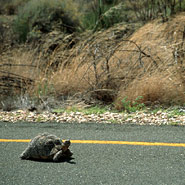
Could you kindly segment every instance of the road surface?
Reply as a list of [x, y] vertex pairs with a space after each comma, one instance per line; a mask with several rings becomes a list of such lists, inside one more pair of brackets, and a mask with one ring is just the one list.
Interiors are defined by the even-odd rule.
[[[0, 159], [0, 178], [1, 185], [58, 185], [97, 185], [101, 184], [112, 185], [159, 185], [185, 185], [185, 126], [145, 126], [129, 125], [107, 124], [99, 124], [85, 123], [81, 124], [61, 123], [6, 123], [0, 122]], [[24, 160], [19, 160], [19, 155], [26, 147], [28, 143], [20, 141], [26, 139], [30, 139], [42, 132], [48, 132], [66, 139], [72, 139], [71, 149], [74, 154], [74, 159], [69, 162], [56, 163], [50, 162], [43, 162]], [[168, 146], [170, 143], [181, 143], [183, 146]], [[115, 141], [111, 143], [107, 144], [106, 141]], [[7, 139], [13, 139], [7, 143]], [[165, 147], [160, 143], [166, 143]], [[144, 142], [139, 144], [137, 142]]]

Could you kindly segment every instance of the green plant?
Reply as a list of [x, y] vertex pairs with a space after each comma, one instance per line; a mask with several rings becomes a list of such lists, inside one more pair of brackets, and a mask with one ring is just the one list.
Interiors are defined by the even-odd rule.
[[127, 97], [123, 98], [121, 102], [122, 102], [123, 109], [128, 112], [130, 113], [131, 112], [136, 112], [136, 111], [144, 108], [145, 107], [144, 103], [140, 103], [139, 101], [143, 98], [142, 96], [138, 96], [135, 100], [136, 101], [133, 101], [127, 100]]
[[22, 6], [30, 0], [9, 0], [3, 1], [5, 0], [0, 0], [0, 5], [1, 5], [0, 9], [2, 14], [11, 15], [12, 15], [16, 14], [19, 7]]
[[36, 120], [36, 122], [41, 122], [42, 121], [42, 117], [38, 116]]
[[183, 111], [178, 110], [180, 109], [174, 109], [168, 112], [168, 118], [172, 118], [177, 116], [181, 116], [185, 115], [185, 112]]
[[120, 123], [118, 121], [114, 119], [110, 119], [109, 122], [113, 124], [115, 124]]
[[86, 115], [91, 114], [102, 114], [109, 111], [108, 110], [106, 107], [94, 106], [95, 107], [91, 107], [83, 110], [84, 114], [88, 114]]
[[[76, 32], [79, 26], [79, 23], [75, 16], [75, 12], [74, 14], [73, 9], [72, 1], [60, 0], [29, 0], [31, 1], [27, 2], [24, 6], [19, 8], [17, 17], [16, 18], [14, 22], [14, 31], [17, 35], [19, 41], [21, 42], [25, 42], [29, 33], [32, 32], [36, 32], [36, 34], [39, 30], [40, 32], [47, 33], [51, 31], [55, 26], [59, 27], [62, 31], [70, 33]], [[68, 3], [72, 5], [69, 7]]]
[[65, 109], [61, 108], [57, 108], [59, 109], [54, 109], [53, 108], [52, 113], [61, 113], [65, 112]]
[[66, 113], [68, 113], [75, 112], [73, 113], [77, 112], [81, 112], [81, 111], [78, 107], [74, 106], [68, 106], [65, 110]]
[[74, 112], [81, 112], [87, 115], [94, 114], [102, 114], [109, 111], [107, 107], [94, 106], [94, 107], [87, 108], [81, 109], [77, 107], [73, 106], [69, 106], [66, 108], [61, 108], [52, 110], [52, 112], [56, 113], [60, 113], [67, 112], [67, 113]]
[[154, 19], [160, 16], [162, 17], [163, 21], [165, 21], [169, 18], [168, 17], [180, 11], [184, 11], [185, 4], [184, 1], [180, 0], [140, 0], [126, 0], [125, 3], [127, 4], [127, 8], [131, 10], [131, 11], [135, 13], [135, 16], [138, 21], [142, 21], [146, 22], [146, 21]]
[[170, 122], [169, 125], [174, 126], [179, 126], [179, 123], [177, 122]]
[[29, 32], [30, 31], [29, 24], [26, 19], [22, 18], [22, 19], [19, 18], [15, 20], [14, 25], [14, 30], [18, 35], [18, 40], [21, 42], [25, 42], [27, 38], [27, 35]]
[[[89, 10], [84, 12], [82, 20], [84, 28], [89, 29], [93, 29], [91, 30], [96, 31], [99, 29], [108, 28], [112, 26], [116, 23], [121, 22], [125, 16], [123, 9], [123, 3], [118, 3], [118, 1], [117, 0], [107, 1], [97, 0], [99, 1], [93, 1], [91, 4], [90, 2], [87, 8]], [[124, 13], [124, 17], [123, 15]]]
[[44, 82], [38, 84], [38, 86], [37, 93], [38, 97], [44, 97], [48, 96], [48, 95], [53, 93], [54, 89], [52, 86], [53, 85], [48, 84], [48, 81], [44, 81]]
[[151, 111], [152, 114], [156, 114], [158, 111], [162, 111], [161, 110], [160, 106], [159, 108], [156, 108], [152, 110]]
[[123, 21], [123, 17], [126, 17], [126, 14], [123, 13], [124, 8], [124, 4], [120, 3], [119, 4], [111, 7], [107, 8], [108, 9], [104, 11], [96, 22], [95, 27], [94, 25], [93, 31], [96, 31], [99, 27], [100, 29], [104, 28], [108, 28], [114, 25], [115, 24]]

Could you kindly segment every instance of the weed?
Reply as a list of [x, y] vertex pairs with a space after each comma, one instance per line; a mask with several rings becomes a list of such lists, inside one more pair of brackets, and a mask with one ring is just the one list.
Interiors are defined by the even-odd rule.
[[38, 84], [38, 90], [37, 91], [38, 97], [46, 97], [47, 96], [55, 90], [53, 89], [52, 85], [48, 84], [48, 82], [46, 81], [43, 82]]
[[127, 100], [127, 97], [123, 98], [122, 102], [121, 100], [124, 110], [130, 113], [131, 112], [137, 112], [135, 111], [140, 110], [144, 108], [145, 107], [144, 103], [139, 103], [139, 102], [143, 97], [142, 96], [138, 96], [135, 100], [136, 101], [130, 102], [132, 101]]
[[68, 106], [65, 110], [66, 113], [77, 112], [81, 112], [81, 109], [78, 108], [74, 106]]
[[179, 126], [179, 123], [177, 122], [170, 122], [169, 125], [174, 126]]
[[36, 122], [41, 122], [42, 121], [42, 117], [38, 116]]
[[113, 124], [115, 124], [120, 123], [118, 121], [114, 119], [110, 119], [109, 122]]
[[171, 118], [185, 115], [185, 112], [178, 109], [174, 109], [168, 113], [168, 118]]
[[155, 114], [161, 110], [160, 108], [156, 108], [150, 111], [152, 112], [150, 113]]
[[69, 113], [74, 112], [72, 113], [79, 112], [83, 112], [83, 110], [75, 106], [68, 106], [65, 108], [60, 108], [51, 110], [53, 111], [51, 112], [60, 114], [66, 112], [64, 113]]
[[109, 111], [108, 110], [106, 107], [93, 106], [95, 107], [88, 108], [83, 110], [84, 114], [88, 115], [91, 114], [102, 114]]
[[59, 109], [54, 109], [53, 108], [52, 113], [58, 113], [59, 114], [64, 112], [66, 111], [62, 108], [57, 108]]

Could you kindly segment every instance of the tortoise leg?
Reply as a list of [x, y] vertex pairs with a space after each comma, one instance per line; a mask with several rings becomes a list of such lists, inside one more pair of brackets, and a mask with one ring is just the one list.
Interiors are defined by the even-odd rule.
[[61, 150], [54, 155], [53, 160], [53, 161], [57, 162], [58, 161], [63, 157], [65, 158], [66, 157], [71, 157], [73, 154], [68, 148], [65, 152]]
[[28, 148], [26, 148], [22, 153], [20, 156], [21, 159], [28, 159], [29, 157], [29, 152], [30, 152]]
[[21, 159], [27, 159], [27, 156], [26, 158], [25, 153], [22, 153], [20, 156]]
[[73, 155], [73, 151], [72, 153], [68, 148], [64, 153], [65, 157], [71, 157]]
[[63, 151], [62, 150], [58, 152], [53, 156], [53, 161], [56, 162], [58, 162], [61, 157], [63, 157]]

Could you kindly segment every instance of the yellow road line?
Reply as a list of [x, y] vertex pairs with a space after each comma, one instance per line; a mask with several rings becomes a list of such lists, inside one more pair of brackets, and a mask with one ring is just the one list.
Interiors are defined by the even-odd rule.
[[[185, 143], [170, 143], [154, 142], [143, 142], [127, 141], [111, 141], [95, 140], [71, 140], [71, 143], [75, 143], [88, 144], [112, 144], [129, 145], [135, 145], [152, 146], [166, 146], [181, 147], [185, 147]], [[30, 139], [0, 139], [0, 142], [30, 142]]]
[[0, 142], [30, 142], [32, 140], [28, 139], [0, 139]]
[[154, 146], [172, 146], [181, 147], [185, 147], [185, 143], [167, 143], [151, 142], [142, 142], [126, 141], [108, 141], [92, 140], [71, 140], [72, 143], [82, 143], [97, 144], [114, 144], [129, 145], [139, 145]]

